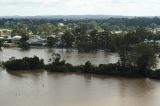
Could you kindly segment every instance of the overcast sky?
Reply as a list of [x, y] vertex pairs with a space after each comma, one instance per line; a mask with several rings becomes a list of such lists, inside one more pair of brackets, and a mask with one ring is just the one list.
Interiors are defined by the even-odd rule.
[[0, 15], [3, 16], [7, 16], [18, 15], [25, 16], [44, 15], [84, 15], [88, 14], [99, 15], [97, 14], [104, 15], [116, 15], [135, 16], [160, 16], [160, 0], [0, 0]]

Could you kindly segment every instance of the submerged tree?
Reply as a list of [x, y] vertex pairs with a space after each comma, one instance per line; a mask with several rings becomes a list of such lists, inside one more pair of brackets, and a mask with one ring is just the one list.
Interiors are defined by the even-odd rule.
[[23, 50], [28, 50], [30, 47], [30, 45], [26, 42], [29, 38], [29, 36], [25, 34], [23, 34], [19, 44], [19, 47]]
[[139, 69], [143, 71], [144, 70], [148, 70], [152, 68], [156, 67], [157, 60], [156, 57], [154, 49], [151, 45], [144, 43], [140, 44], [139, 44], [135, 47], [134, 52], [134, 54], [132, 58], [133, 58], [135, 64]]
[[130, 51], [123, 49], [122, 51], [122, 48], [120, 53], [119, 51], [120, 57], [120, 61], [122, 66], [124, 67], [128, 66], [131, 67], [131, 66], [135, 67], [139, 70], [139, 74], [143, 76], [146, 76], [151, 69], [156, 67], [157, 60], [156, 57], [154, 49], [151, 45], [144, 43], [140, 43], [142, 44], [137, 44], [135, 48], [133, 49], [135, 50]]
[[51, 48], [56, 44], [57, 40], [57, 38], [55, 37], [48, 37], [47, 40], [47, 45], [50, 49]]
[[62, 36], [61, 38], [62, 42], [63, 43], [64, 43], [66, 48], [72, 48], [73, 47], [73, 43], [75, 39], [75, 37], [71, 31], [69, 30], [67, 30]]
[[0, 51], [2, 48], [3, 44], [3, 40], [0, 40]]
[[121, 47], [121, 49], [119, 51], [120, 60], [119, 61], [121, 66], [124, 67], [132, 66], [132, 62], [131, 53], [132, 52], [128, 51], [126, 47]]

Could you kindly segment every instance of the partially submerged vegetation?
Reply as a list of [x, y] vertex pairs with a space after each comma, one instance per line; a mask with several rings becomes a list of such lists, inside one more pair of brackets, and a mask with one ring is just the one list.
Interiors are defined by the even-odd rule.
[[126, 51], [126, 49], [122, 49], [119, 54], [120, 54], [120, 59], [117, 63], [111, 64], [101, 64], [97, 66], [92, 64], [90, 61], [87, 61], [84, 65], [80, 65], [74, 66], [72, 64], [66, 63], [66, 61], [60, 58], [62, 57], [58, 54], [53, 53], [53, 55], [48, 64], [44, 64], [44, 60], [39, 58], [35, 56], [33, 58], [25, 57], [22, 59], [18, 59], [12, 58], [9, 60], [5, 62], [3, 62], [3, 66], [8, 70], [26, 70], [43, 69], [47, 71], [54, 72], [65, 72], [84, 73], [96, 74], [109, 75], [119, 76], [132, 77], [147, 77], [151, 78], [160, 79], [160, 69], [152, 69], [156, 67], [156, 58], [153, 47], [147, 44], [138, 44], [133, 51]]
[[101, 64], [97, 66], [96, 66], [90, 63], [92, 62], [87, 61], [84, 65], [80, 65], [74, 66], [71, 64], [65, 62], [65, 60], [62, 60], [58, 57], [55, 58], [54, 61], [49, 64], [44, 64], [43, 59], [39, 59], [38, 57], [29, 58], [25, 57], [22, 59], [13, 59], [13, 58], [8, 61], [3, 63], [3, 66], [8, 70], [28, 70], [43, 69], [47, 71], [54, 72], [67, 72], [82, 73], [93, 74], [108, 75], [117, 76], [134, 77], [148, 77], [153, 78], [160, 79], [160, 70], [144, 70], [142, 74], [142, 70], [138, 69], [138, 68], [133, 66], [129, 66], [125, 67], [123, 66], [118, 62], [119, 63], [109, 64]]
[[20, 40], [19, 45], [19, 47], [23, 50], [28, 50], [30, 47], [30, 45], [26, 42], [29, 38], [30, 37], [24, 34]]
[[42, 59], [40, 59], [36, 56], [32, 57], [34, 58], [30, 57], [32, 58], [28, 57], [24, 57], [23, 59], [15, 59], [14, 57], [10, 58], [8, 61], [1, 63], [3, 64], [3, 68], [4, 67], [8, 70], [29, 70], [38, 69], [42, 69], [44, 66], [44, 60]]

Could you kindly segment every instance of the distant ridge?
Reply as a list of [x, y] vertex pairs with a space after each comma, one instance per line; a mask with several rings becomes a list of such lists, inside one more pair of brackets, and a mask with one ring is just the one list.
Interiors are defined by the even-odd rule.
[[[68, 20], [73, 19], [71, 20], [86, 19], [102, 19], [117, 18], [134, 18], [138, 16], [128, 16], [114, 15], [47, 15], [45, 16], [0, 16], [0, 18], [15, 18], [16, 19], [23, 18], [38, 19], [64, 19]], [[149, 17], [152, 18], [154, 17]]]

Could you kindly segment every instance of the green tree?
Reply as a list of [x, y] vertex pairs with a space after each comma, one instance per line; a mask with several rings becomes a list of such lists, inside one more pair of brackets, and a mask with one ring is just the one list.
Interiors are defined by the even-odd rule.
[[98, 45], [99, 39], [98, 31], [96, 29], [92, 31], [91, 30], [89, 38], [90, 46], [91, 46], [90, 49], [93, 50], [97, 50], [98, 49]]
[[75, 37], [71, 31], [69, 30], [67, 30], [62, 36], [61, 38], [62, 42], [63, 43], [64, 43], [66, 48], [72, 48], [73, 47], [73, 43], [75, 39]]
[[55, 37], [47, 37], [47, 45], [50, 49], [51, 48], [56, 44], [57, 40], [57, 38]]
[[4, 41], [2, 40], [0, 40], [0, 50], [2, 50], [2, 48]]
[[115, 51], [116, 50], [116, 46], [115, 37], [114, 39], [113, 35], [111, 35], [110, 31], [105, 30], [105, 31], [100, 33], [99, 36], [100, 37], [99, 40], [100, 38], [99, 42], [100, 48], [105, 49], [103, 50], [108, 50]]
[[26, 42], [29, 38], [30, 37], [26, 35], [22, 35], [22, 37], [20, 41], [19, 47], [23, 50], [28, 50], [30, 47], [30, 45]]
[[119, 51], [120, 60], [119, 61], [121, 66], [124, 67], [132, 66], [132, 62], [131, 53], [128, 49], [129, 48], [123, 47], [121, 47]]
[[133, 49], [135, 50], [130, 51], [126, 48], [124, 47], [123, 49], [122, 47], [119, 53], [120, 57], [120, 61], [119, 61], [122, 67], [123, 66], [124, 68], [131, 67], [136, 67], [134, 68], [138, 69], [139, 75], [146, 76], [152, 68], [155, 68], [157, 64], [156, 65], [157, 61], [154, 49], [151, 45], [144, 43], [140, 43], [142, 44], [137, 44], [135, 48]]
[[154, 67], [156, 67], [157, 60], [156, 57], [154, 49], [151, 45], [144, 43], [140, 44], [139, 44], [135, 47], [134, 52], [133, 58], [134, 62], [134, 63], [139, 69], [143, 71], [144, 70], [148, 70]]
[[73, 30], [73, 34], [75, 35], [75, 40], [76, 46], [79, 51], [88, 51], [89, 50], [88, 47], [88, 41], [89, 37], [87, 31], [84, 27], [77, 27]]
[[23, 24], [19, 24], [14, 27], [12, 32], [11, 35], [14, 36], [19, 35], [17, 36], [22, 36], [27, 34], [27, 26]]
[[125, 45], [129, 45], [136, 44], [142, 42], [147, 38], [149, 38], [147, 37], [151, 34], [144, 28], [136, 28], [138, 29], [131, 31], [133, 32], [130, 32], [124, 36], [124, 39], [123, 39], [125, 43]]

